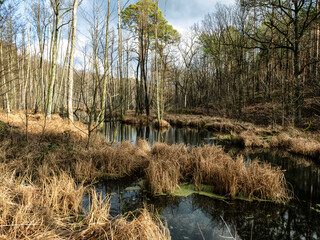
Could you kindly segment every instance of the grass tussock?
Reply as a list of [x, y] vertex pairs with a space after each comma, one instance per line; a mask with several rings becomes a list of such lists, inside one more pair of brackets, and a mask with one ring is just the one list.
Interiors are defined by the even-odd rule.
[[180, 182], [185, 174], [186, 168], [186, 164], [190, 162], [188, 162], [188, 151], [186, 146], [180, 145], [182, 146], [177, 145], [169, 146], [164, 143], [155, 143], [152, 148], [151, 153], [150, 160], [147, 168], [145, 172], [146, 179], [150, 189], [153, 194], [157, 194], [168, 193], [172, 194], [177, 187]]
[[282, 148], [288, 150], [289, 152], [315, 158], [320, 158], [320, 142], [314, 139], [307, 136], [291, 136], [287, 133], [281, 133], [277, 135], [265, 135], [268, 137], [262, 137], [261, 134], [258, 134], [253, 131], [245, 131], [230, 137], [232, 142], [241, 145], [245, 147], [272, 148]]
[[93, 191], [92, 193], [91, 206], [86, 218], [83, 221], [83, 225], [86, 226], [84, 230], [80, 232], [76, 235], [76, 239], [111, 239], [124, 240], [131, 239], [138, 240], [151, 239], [164, 240], [171, 239], [169, 231], [167, 227], [159, 218], [152, 215], [145, 209], [142, 210], [135, 214], [131, 213], [124, 217], [118, 217], [115, 219], [111, 219], [109, 214], [110, 210], [110, 205], [104, 203], [107, 201]]
[[[73, 179], [65, 173], [61, 173], [59, 177], [55, 176], [51, 179], [43, 182], [42, 185], [37, 186], [25, 181], [19, 182], [15, 179], [14, 174], [8, 175], [7, 174], [1, 175], [0, 190], [0, 238], [3, 239], [142, 239], [170, 239], [170, 235], [168, 229], [158, 218], [154, 217], [146, 210], [142, 210], [140, 214], [132, 215], [130, 221], [128, 217], [118, 216], [115, 221], [110, 215], [110, 205], [109, 200], [97, 195], [96, 191], [80, 184], [75, 184]], [[82, 205], [84, 194], [89, 194], [91, 203], [89, 212], [86, 212]]]
[[271, 199], [280, 202], [287, 202], [289, 194], [283, 172], [280, 169], [271, 167], [270, 164], [253, 162], [244, 162], [241, 155], [234, 160], [222, 150], [212, 146], [207, 146], [189, 149], [184, 146], [175, 145], [169, 146], [163, 143], [157, 143], [152, 148], [151, 152], [153, 160], [149, 162], [149, 166], [146, 170], [146, 177], [149, 188], [154, 194], [173, 193], [180, 183], [185, 181], [194, 183], [199, 190], [202, 184], [212, 185], [215, 193], [217, 193], [231, 197], [241, 196], [249, 198]]
[[154, 120], [153, 123], [154, 127], [162, 129], [162, 128], [166, 128], [166, 129], [170, 128], [171, 125], [165, 120], [161, 119], [163, 120], [160, 120], [160, 123], [158, 119]]
[[273, 136], [271, 139], [271, 146], [275, 147], [279, 147], [286, 148], [291, 152], [299, 154], [306, 156], [317, 158], [320, 158], [320, 142], [316, 140], [308, 138], [302, 137], [292, 137], [286, 133], [282, 133], [277, 136]]
[[270, 164], [259, 164], [256, 162], [250, 162], [244, 163], [243, 157], [239, 156], [234, 161], [229, 155], [225, 154], [222, 150], [208, 146], [201, 148], [196, 148], [192, 150], [196, 165], [194, 179], [195, 185], [199, 187], [203, 183], [213, 186], [215, 191], [221, 194], [226, 194], [232, 197], [239, 196], [245, 196], [249, 198], [272, 199], [282, 202], [287, 200], [288, 195], [286, 183], [283, 172], [277, 168], [272, 168]]
[[172, 126], [185, 127], [195, 128], [200, 129], [204, 129], [209, 131], [229, 133], [231, 131], [236, 131], [236, 132], [252, 128], [252, 124], [239, 122], [237, 121], [232, 121], [227, 119], [200, 115], [185, 115], [181, 114], [177, 115], [171, 114], [167, 114], [164, 119], [169, 122]]
[[263, 147], [268, 148], [269, 146], [269, 144], [261, 137], [257, 135], [252, 131], [244, 131], [239, 134], [236, 134], [236, 135], [232, 137], [234, 142], [244, 146], [247, 147]]
[[138, 125], [148, 125], [151, 121], [152, 123], [152, 118], [148, 117], [144, 115], [137, 116], [127, 115], [120, 121], [125, 124]]

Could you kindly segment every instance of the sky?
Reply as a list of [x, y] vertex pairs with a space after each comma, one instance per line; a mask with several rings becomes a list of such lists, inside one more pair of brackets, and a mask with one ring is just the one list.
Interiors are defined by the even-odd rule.
[[[182, 35], [188, 31], [188, 29], [196, 23], [201, 22], [205, 15], [213, 11], [217, 3], [218, 4], [225, 4], [229, 5], [234, 4], [236, 0], [162, 0], [158, 0], [160, 9], [170, 25], [172, 25]], [[93, 7], [93, 0], [83, 0], [83, 1], [79, 9], [78, 18], [78, 23], [77, 46], [78, 50], [83, 48], [88, 42], [90, 37], [88, 30], [90, 27], [86, 19], [92, 19]], [[116, 30], [117, 28], [117, 0], [111, 0], [111, 27]], [[107, 0], [98, 0], [100, 1], [99, 5], [101, 10], [100, 17], [106, 20]], [[131, 4], [135, 4], [138, 0], [120, 0], [121, 2], [122, 9], [124, 9]], [[82, 66], [81, 58], [82, 54], [80, 51], [76, 51], [76, 68]], [[67, 46], [67, 37], [64, 41]], [[64, 52], [63, 48], [62, 52]]]
[[213, 12], [215, 6], [217, 3], [230, 5], [235, 3], [235, 0], [222, 0], [224, 1], [218, 0], [159, 0], [159, 6], [163, 13], [166, 13], [166, 18], [169, 24], [173, 25], [175, 29], [182, 33], [195, 24], [201, 21], [207, 13]]
[[[160, 9], [170, 25], [172, 25], [182, 35], [187, 32], [190, 27], [197, 23], [201, 22], [205, 15], [214, 11], [216, 4], [223, 4], [230, 5], [235, 4], [235, 0], [162, 0], [158, 0]], [[92, 8], [94, 0], [83, 0], [81, 5], [78, 10], [78, 25], [76, 57], [76, 68], [81, 68], [83, 63], [83, 55], [82, 51], [89, 41], [90, 37], [89, 30], [90, 26], [88, 20], [92, 19], [92, 15], [93, 13]], [[117, 0], [111, 0], [111, 25], [116, 31], [117, 27]], [[67, 27], [64, 27], [64, 33], [62, 37], [62, 47], [61, 45], [59, 56], [64, 56], [66, 51], [67, 41], [68, 43]], [[107, 0], [99, 0], [101, 12], [99, 18], [106, 20]], [[122, 9], [124, 9], [131, 4], [135, 4], [138, 0], [121, 0]], [[20, 11], [22, 16], [24, 16], [24, 4], [22, 3]], [[33, 43], [37, 46], [37, 40]], [[63, 59], [59, 59], [60, 63]], [[49, 1], [48, 2], [48, 6], [50, 6]]]
[[[216, 4], [225, 4], [230, 5], [235, 3], [235, 0], [180, 0], [159, 0], [159, 7], [168, 21], [169, 24], [173, 25], [175, 29], [182, 33], [192, 26], [196, 23], [201, 21], [207, 13], [209, 13], [213, 11]], [[83, 0], [81, 8], [88, 11], [92, 6], [92, 0]], [[111, 12], [113, 9], [113, 19], [115, 19], [117, 12], [116, 6], [117, 2], [116, 0], [111, 0], [112, 7], [111, 8]], [[133, 3], [135, 3], [139, 0], [121, 0], [122, 7], [125, 7]], [[85, 24], [81, 17], [80, 17], [79, 21], [81, 24]], [[102, 2], [107, 2], [107, 0], [102, 0]]]

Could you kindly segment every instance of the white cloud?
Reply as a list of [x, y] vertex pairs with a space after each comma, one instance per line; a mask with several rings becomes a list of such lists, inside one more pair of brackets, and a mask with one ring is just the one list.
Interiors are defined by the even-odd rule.
[[165, 14], [169, 24], [173, 25], [175, 29], [182, 31], [182, 33], [196, 23], [200, 22], [204, 17], [208, 13], [214, 10], [216, 3], [231, 5], [229, 4], [235, 4], [235, 0], [226, 0], [222, 1], [216, 0], [187, 0], [189, 1], [183, 0], [160, 0], [159, 2], [161, 11]]

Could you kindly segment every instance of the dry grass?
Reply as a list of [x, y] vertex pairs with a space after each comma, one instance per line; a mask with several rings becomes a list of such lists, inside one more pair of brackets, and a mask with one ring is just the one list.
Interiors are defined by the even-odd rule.
[[180, 145], [182, 146], [177, 145], [169, 146], [164, 143], [155, 143], [152, 148], [151, 153], [151, 159], [149, 162], [148, 168], [145, 171], [146, 179], [150, 189], [153, 194], [173, 193], [185, 174], [186, 167], [184, 166], [189, 162], [187, 158], [188, 156], [188, 151], [186, 146]]
[[[156, 217], [153, 218], [147, 210], [142, 210], [140, 214], [132, 215], [130, 220], [126, 217], [118, 216], [115, 221], [110, 215], [110, 207], [109, 200], [97, 195], [96, 191], [92, 189], [90, 190], [81, 184], [75, 184], [73, 179], [64, 173], [58, 177], [56, 176], [38, 186], [23, 181], [21, 183], [14, 179], [13, 175], [1, 175], [0, 192], [0, 235], [1, 239], [142, 239], [170, 239], [170, 235], [167, 227]], [[90, 195], [90, 210], [86, 214], [82, 206], [83, 197], [86, 192]]]
[[[259, 127], [247, 122], [243, 122], [224, 118], [201, 115], [173, 114], [166, 114], [163, 119], [168, 122], [172, 126], [194, 128], [215, 132], [228, 133], [232, 132], [234, 134], [232, 141], [237, 144], [240, 144], [246, 147], [253, 147], [268, 148], [273, 147], [286, 148], [292, 152], [299, 154], [316, 158], [320, 157], [320, 136], [315, 133], [309, 136], [301, 131], [294, 129], [284, 129], [278, 126]], [[148, 124], [151, 120], [156, 118], [154, 114], [148, 118], [144, 115], [139, 116], [135, 116], [134, 113], [129, 111], [125, 118], [125, 122], [133, 124]], [[282, 131], [286, 131], [289, 133], [283, 133], [278, 136], [273, 136], [273, 134]], [[295, 136], [291, 138], [288, 134]], [[260, 136], [268, 136], [268, 138]]]
[[76, 186], [71, 178], [62, 173], [60, 177], [54, 177], [49, 181], [37, 186], [25, 180], [20, 181], [14, 177], [14, 173], [1, 174], [0, 196], [0, 211], [1, 215], [0, 224], [0, 236], [4, 236], [8, 239], [63, 239], [57, 230], [63, 228], [70, 230], [72, 220], [79, 216], [82, 204], [82, 198], [84, 193], [84, 189], [83, 185]]
[[157, 118], [156, 120], [153, 121], [153, 125], [157, 128], [168, 128], [166, 129], [170, 128], [170, 124], [165, 120], [161, 119], [163, 120], [160, 120], [160, 124]]
[[132, 111], [128, 111], [122, 120], [122, 123], [126, 124], [139, 125], [147, 125], [152, 122], [152, 121], [154, 117], [149, 117], [145, 115], [135, 115]]
[[286, 133], [282, 133], [277, 136], [273, 136], [271, 139], [271, 145], [274, 147], [281, 147], [286, 148], [291, 152], [299, 154], [306, 156], [317, 158], [319, 159], [320, 157], [320, 142], [311, 138], [305, 137], [292, 137]]
[[40, 179], [51, 177], [53, 173], [58, 173], [62, 170], [71, 175], [79, 181], [91, 181], [96, 178], [121, 177], [127, 175], [131, 175], [140, 169], [145, 165], [147, 148], [142, 144], [138, 144], [135, 148], [128, 143], [124, 142], [118, 147], [114, 147], [107, 144], [100, 138], [94, 138], [89, 149], [86, 146], [86, 134], [78, 130], [86, 128], [80, 124], [77, 126], [70, 125], [64, 120], [57, 116], [55, 120], [47, 121], [45, 125], [45, 130], [43, 135], [44, 122], [40, 120], [29, 120], [29, 139], [27, 143], [25, 140], [25, 128], [22, 116], [10, 116], [8, 127], [9, 131], [0, 133], [0, 161], [6, 161], [8, 169], [16, 171], [17, 175], [25, 176], [23, 175], [31, 176], [33, 181], [37, 181]]
[[[98, 178], [115, 178], [127, 175], [140, 175], [145, 177], [150, 191], [155, 194], [172, 193], [180, 182], [190, 182], [199, 187], [201, 183], [212, 185], [215, 192], [232, 197], [239, 196], [254, 198], [272, 199], [279, 202], [287, 200], [288, 195], [282, 171], [272, 168], [268, 164], [244, 163], [240, 156], [235, 161], [221, 150], [211, 146], [190, 149], [183, 145], [169, 145], [157, 142], [151, 149], [146, 141], [139, 140], [135, 146], [128, 142], [123, 142], [117, 147], [109, 145], [100, 138], [93, 136], [91, 147], [86, 149], [87, 135], [79, 130], [85, 131], [86, 127], [80, 124], [70, 125], [58, 116], [54, 115], [52, 120], [44, 122], [43, 116], [30, 116], [29, 123], [29, 140], [25, 141], [25, 131], [24, 114], [10, 115], [0, 114], [1, 127], [0, 136], [0, 238], [15, 239], [146, 239], [169, 239], [168, 229], [158, 219], [153, 217], [144, 210], [136, 217], [128, 219], [121, 217], [112, 220], [109, 215], [109, 203], [103, 199], [88, 187], [84, 187], [83, 182], [90, 182]], [[84, 194], [89, 194], [91, 198], [91, 207], [84, 219], [79, 218], [85, 213], [82, 204]]]
[[268, 148], [269, 146], [269, 144], [261, 137], [257, 135], [252, 131], [244, 131], [239, 134], [236, 134], [233, 138], [232, 140], [236, 143], [237, 143], [246, 147], [261, 147]]
[[244, 163], [243, 158], [239, 156], [235, 161], [222, 150], [212, 146], [207, 146], [189, 149], [184, 146], [175, 145], [169, 146], [163, 143], [158, 143], [153, 146], [151, 152], [153, 160], [150, 162], [145, 174], [150, 191], [155, 194], [168, 193], [173, 193], [174, 191], [182, 181], [193, 182], [199, 189], [202, 183], [213, 186], [214, 192], [231, 197], [241, 196], [251, 198], [271, 199], [280, 202], [286, 202], [289, 196], [283, 172], [277, 168], [273, 168], [268, 164], [259, 164], [255, 162], [250, 162]]
[[[135, 148], [129, 142], [124, 142], [118, 147], [110, 146], [100, 139], [95, 138], [90, 148], [86, 148], [86, 135], [78, 129], [85, 131], [85, 126], [80, 124], [70, 125], [58, 116], [54, 115], [52, 120], [44, 122], [43, 116], [29, 116], [29, 136], [28, 143], [25, 139], [25, 130], [24, 115], [20, 113], [8, 116], [0, 114], [1, 127], [0, 132], [0, 239], [153, 239], [170, 239], [170, 235], [166, 226], [159, 219], [152, 217], [145, 209], [135, 216], [131, 216], [130, 221], [127, 217], [119, 216], [114, 220], [109, 214], [110, 203], [97, 196], [95, 190], [83, 184], [84, 181], [91, 181], [99, 177], [119, 177], [125, 175], [131, 175], [146, 166], [146, 160], [150, 149], [146, 141], [140, 141]], [[83, 196], [89, 193], [91, 206], [88, 214], [83, 208]], [[96, 230], [96, 226], [104, 226], [100, 230]]]
[[235, 161], [221, 150], [208, 146], [201, 148], [196, 148], [192, 150], [192, 153], [195, 158], [196, 166], [196, 173], [194, 176], [194, 182], [198, 187], [203, 183], [208, 184], [214, 187], [215, 191], [221, 194], [226, 194], [232, 197], [239, 196], [244, 196], [250, 198], [272, 199], [281, 202], [286, 201], [288, 196], [286, 183], [283, 172], [276, 168], [272, 168], [270, 164], [259, 164], [256, 162], [250, 162], [244, 163], [243, 158], [239, 155]]
[[131, 213], [126, 217], [118, 217], [115, 219], [111, 219], [109, 215], [110, 210], [109, 205], [106, 205], [104, 200], [93, 191], [92, 198], [92, 202], [90, 210], [87, 216], [84, 220], [85, 229], [77, 234], [75, 239], [110, 239], [125, 240], [129, 239], [136, 240], [153, 239], [162, 240], [171, 239], [169, 231], [166, 225], [157, 217], [153, 216], [145, 209], [135, 214]]
[[282, 148], [290, 152], [302, 155], [319, 159], [320, 157], [320, 142], [309, 136], [305, 134], [298, 132], [294, 132], [291, 137], [288, 133], [284, 132], [277, 135], [268, 135], [271, 137], [262, 138], [257, 131], [245, 131], [230, 137], [233, 143], [239, 144], [245, 147], [276, 148]]
[[168, 114], [163, 118], [167, 121], [173, 126], [186, 127], [201, 129], [205, 129], [209, 131], [220, 132], [225, 132], [229, 133], [231, 131], [240, 131], [254, 128], [252, 124], [235, 121], [232, 121], [227, 119], [200, 115], [185, 115], [181, 114], [177, 115], [172, 114]]

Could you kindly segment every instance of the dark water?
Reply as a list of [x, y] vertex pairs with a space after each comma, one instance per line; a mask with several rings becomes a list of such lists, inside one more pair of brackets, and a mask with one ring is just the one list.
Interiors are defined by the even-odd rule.
[[[249, 150], [227, 147], [226, 151], [233, 155], [242, 154], [248, 159], [256, 159], [268, 162], [275, 166], [280, 166], [285, 172], [286, 178], [293, 190], [297, 200], [292, 201], [289, 205], [284, 205], [267, 202], [223, 201], [195, 194], [188, 197], [170, 197], [166, 196], [154, 197], [149, 195], [139, 184], [140, 179], [125, 179], [114, 181], [109, 181], [97, 184], [97, 190], [104, 195], [111, 194], [111, 212], [114, 216], [120, 213], [124, 214], [135, 209], [142, 208], [146, 203], [148, 207], [152, 206], [159, 213], [162, 219], [167, 222], [173, 240], [194, 239], [310, 239], [320, 239], [320, 213], [314, 210], [320, 202], [320, 192], [319, 188], [320, 178], [320, 167], [308, 159], [295, 156], [282, 151]], [[214, 136], [210, 133], [184, 129], [176, 129], [172, 128], [167, 132], [161, 133], [154, 131], [152, 127], [126, 126], [117, 125], [116, 141], [128, 140], [135, 143], [138, 138], [147, 138], [151, 146], [154, 141], [164, 141], [169, 144], [182, 143], [193, 145], [200, 145], [204, 143], [209, 143], [213, 144], [213, 140], [207, 140]], [[112, 142], [115, 126], [108, 126], [104, 133], [107, 140]]]
[[151, 126], [136, 126], [120, 124], [119, 122], [114, 123], [107, 122], [103, 132], [105, 139], [109, 142], [115, 141], [116, 142], [120, 142], [126, 140], [130, 141], [135, 145], [138, 138], [147, 139], [150, 146], [152, 146], [154, 142], [165, 142], [170, 145], [175, 144], [183, 144], [197, 146], [203, 144], [212, 144], [213, 142], [212, 138], [214, 135], [206, 131], [198, 131], [190, 129], [180, 128], [171, 128], [166, 131], [160, 132], [156, 130]]

